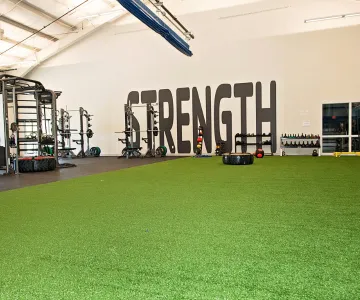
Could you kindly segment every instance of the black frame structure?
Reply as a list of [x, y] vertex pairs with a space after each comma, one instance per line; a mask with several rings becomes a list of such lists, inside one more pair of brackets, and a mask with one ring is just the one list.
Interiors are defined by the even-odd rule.
[[[45, 88], [41, 82], [25, 78], [5, 74], [0, 76], [0, 93], [2, 99], [4, 130], [5, 154], [5, 170], [6, 174], [12, 173], [15, 169], [15, 173], [19, 174], [18, 160], [23, 152], [32, 151], [36, 151], [38, 156], [42, 156], [45, 151], [43, 151], [44, 146], [51, 145], [54, 147], [54, 156], [58, 166], [57, 117], [56, 110], [56, 100], [62, 94]], [[15, 168], [11, 165], [10, 134], [11, 124], [16, 124], [18, 130], [14, 131], [15, 139], [15, 145], [11, 148], [16, 150], [14, 154]], [[47, 134], [53, 136], [53, 142], [45, 144], [42, 140], [43, 134]], [[33, 132], [33, 137], [26, 136], [29, 132]], [[31, 131], [27, 130], [29, 126], [33, 127]], [[50, 113], [45, 113], [50, 110]]]
[[[114, 133], [118, 133], [125, 134], [125, 138], [117, 138], [121, 143], [125, 144], [125, 148], [122, 150], [122, 154], [117, 158], [138, 158], [142, 157], [141, 153], [142, 147], [140, 147], [140, 142], [139, 138], [141, 133], [146, 133], [146, 138], [141, 139], [146, 143], [147, 147], [147, 152], [143, 157], [149, 158], [150, 157], [156, 157], [156, 138], [159, 132], [159, 128], [155, 125], [159, 123], [156, 118], [158, 117], [158, 111], [155, 111], [154, 107], [159, 105], [156, 103], [148, 104], [135, 105], [129, 104], [124, 104], [125, 126], [125, 131], [116, 132]], [[147, 130], [134, 130], [133, 123], [134, 115], [133, 108], [137, 108], [140, 107], [146, 107], [147, 125]], [[137, 140], [135, 143], [134, 133]]]

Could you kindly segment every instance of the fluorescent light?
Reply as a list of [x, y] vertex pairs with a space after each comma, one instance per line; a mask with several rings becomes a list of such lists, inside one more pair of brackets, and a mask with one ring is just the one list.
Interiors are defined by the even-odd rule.
[[359, 17], [360, 15], [360, 13], [351, 13], [347, 14], [339, 15], [325, 17], [319, 18], [310, 19], [303, 21], [306, 23], [322, 21], [337, 19], [340, 19], [350, 17]]
[[109, 11], [111, 12], [106, 12], [98, 14], [91, 15], [79, 17], [77, 18], [81, 20], [85, 19], [88, 19], [102, 16], [107, 15], [113, 14], [115, 13], [122, 12], [125, 10], [123, 9], [117, 9], [119, 10]]
[[346, 14], [345, 17], [355, 17], [360, 16], [360, 13], [353, 13], [349, 14]]
[[345, 15], [336, 15], [338, 16], [333, 16], [318, 18], [305, 20], [305, 23], [315, 22], [322, 21], [330, 20], [335, 19], [340, 19], [345, 17]]
[[10, 63], [12, 62], [10, 62], [6, 64], [4, 63], [5, 64], [0, 64], [0, 67], [16, 66], [19, 65], [26, 65], [36, 63], [36, 61], [18, 61], [14, 62]]

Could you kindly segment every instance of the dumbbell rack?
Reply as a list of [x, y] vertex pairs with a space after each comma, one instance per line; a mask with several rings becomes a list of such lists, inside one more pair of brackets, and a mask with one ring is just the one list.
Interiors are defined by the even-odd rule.
[[315, 149], [320, 157], [321, 151], [320, 136], [318, 135], [293, 135], [291, 136], [282, 136], [280, 139], [280, 156], [297, 156], [295, 155], [302, 156], [307, 156], [312, 155]]
[[[239, 133], [235, 135], [235, 153], [246, 153], [248, 150], [248, 146], [255, 146], [256, 148], [255, 150], [259, 149], [259, 148], [264, 150], [266, 156], [267, 155], [273, 155], [271, 148], [272, 146], [272, 135], [271, 133], [265, 134], [241, 134]], [[257, 139], [257, 141], [260, 137], [262, 141], [260, 142], [253, 141], [249, 142], [248, 141], [249, 137], [251, 139]], [[265, 151], [262, 146], [269, 146], [269, 152], [265, 152]], [[264, 138], [268, 138], [268, 141], [263, 141]], [[238, 151], [239, 147], [241, 147], [241, 151]]]

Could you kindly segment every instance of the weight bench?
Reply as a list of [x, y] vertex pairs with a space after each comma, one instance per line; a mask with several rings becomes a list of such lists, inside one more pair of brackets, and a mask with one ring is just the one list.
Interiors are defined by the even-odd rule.
[[129, 158], [139, 158], [141, 157], [141, 153], [142, 147], [125, 147], [122, 151], [122, 155], [117, 158], [124, 158], [122, 157]]
[[76, 156], [72, 151], [77, 149], [75, 148], [59, 148], [58, 151], [61, 155], [61, 157], [65, 158], [66, 157], [72, 156]]

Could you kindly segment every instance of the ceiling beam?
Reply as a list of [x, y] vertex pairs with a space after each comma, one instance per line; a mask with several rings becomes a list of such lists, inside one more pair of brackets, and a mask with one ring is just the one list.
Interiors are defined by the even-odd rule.
[[11, 44], [16, 45], [19, 47], [35, 52], [40, 52], [41, 50], [40, 48], [34, 47], [23, 43], [19, 43], [19, 41], [12, 39], [8, 37], [3, 36], [1, 39], [3, 41]]
[[[117, 9], [117, 12], [110, 15], [106, 15], [101, 18], [101, 23], [97, 24], [96, 21], [93, 26], [86, 27], [82, 30], [77, 33], [69, 35], [65, 37], [43, 49], [38, 53], [36, 55], [36, 63], [30, 66], [20, 68], [16, 70], [12, 75], [24, 77], [28, 75], [33, 69], [37, 67], [42, 63], [57, 54], [73, 45], [101, 28], [107, 24], [116, 20], [120, 20], [128, 15], [127, 11], [121, 14]], [[29, 56], [28, 59], [33, 60], [35, 56]], [[147, 3], [147, 0], [144, 2]]]
[[14, 59], [20, 60], [24, 59], [24, 57], [16, 56], [14, 55], [4, 54], [4, 57], [6, 57]]
[[44, 38], [54, 42], [58, 41], [58, 38], [55, 37], [42, 32], [38, 32], [38, 30], [30, 27], [14, 20], [4, 16], [0, 16], [0, 21], [1, 21], [16, 27], [34, 34], [37, 33], [37, 35]]
[[[9, 1], [39, 16], [45, 17], [46, 18], [51, 21], [53, 21], [57, 19], [58, 17], [55, 16], [37, 6], [34, 5], [25, 0], [24, 0], [19, 3], [19, 0], [7, 0]], [[76, 27], [69, 23], [65, 22], [65, 21], [60, 19], [56, 22], [66, 28], [74, 30]]]

